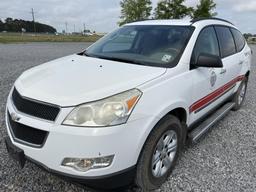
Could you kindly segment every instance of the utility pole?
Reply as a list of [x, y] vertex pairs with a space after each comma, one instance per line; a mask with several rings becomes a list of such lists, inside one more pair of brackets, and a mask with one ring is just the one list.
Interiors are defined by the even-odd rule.
[[74, 34], [76, 32], [75, 23], [74, 25]]
[[84, 34], [86, 29], [85, 26], [85, 22], [83, 25], [84, 31], [83, 30]]
[[68, 34], [68, 24], [69, 23], [65, 22], [65, 28], [66, 32], [65, 30], [66, 34]]
[[34, 11], [32, 7], [31, 12], [33, 21], [34, 29], [34, 33], [36, 33], [36, 29], [35, 20]]

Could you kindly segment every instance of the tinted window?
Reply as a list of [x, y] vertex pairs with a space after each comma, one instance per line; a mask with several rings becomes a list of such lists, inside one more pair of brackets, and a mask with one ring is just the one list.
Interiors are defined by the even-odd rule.
[[151, 25], [140, 26], [134, 25], [136, 26], [125, 26], [107, 35], [88, 48], [85, 54], [90, 57], [95, 57], [103, 59], [145, 65], [150, 65], [164, 67], [172, 67], [176, 65], [192, 33], [194, 28], [189, 26], [149, 26]]
[[192, 59], [192, 63], [195, 63], [198, 58], [198, 56], [202, 53], [210, 54], [212, 55], [219, 56], [219, 50], [217, 37], [215, 31], [213, 27], [208, 27], [204, 29], [203, 29], [199, 35], [199, 36], [196, 43], [194, 50]]
[[236, 53], [236, 49], [233, 37], [229, 28], [227, 27], [223, 27], [217, 26], [216, 29], [217, 35], [219, 40], [221, 52], [222, 57], [226, 57]]
[[245, 40], [243, 36], [239, 31], [235, 29], [231, 29], [233, 35], [235, 40], [236, 48], [237, 46], [237, 51], [239, 52], [244, 48], [245, 44]]

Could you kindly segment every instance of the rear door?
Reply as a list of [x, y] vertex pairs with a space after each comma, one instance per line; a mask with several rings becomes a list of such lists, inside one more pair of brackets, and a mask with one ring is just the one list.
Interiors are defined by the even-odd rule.
[[243, 51], [245, 48], [246, 43], [244, 37], [241, 32], [236, 29], [232, 28], [231, 27], [231, 31], [235, 41], [237, 53], [238, 62], [239, 61], [237, 66], [236, 66], [239, 72], [240, 73], [242, 69], [243, 65], [246, 65], [250, 58], [250, 50], [248, 50], [244, 52]]
[[241, 65], [242, 59], [240, 54], [237, 54], [237, 50], [234, 38], [230, 28], [225, 26], [215, 26], [215, 28], [217, 35], [219, 43], [222, 61], [223, 63], [223, 68], [216, 71], [219, 76], [218, 80], [219, 82], [219, 87], [222, 88], [222, 98], [226, 98], [233, 94], [233, 91], [232, 91], [236, 84], [239, 79], [239, 73], [241, 69]]

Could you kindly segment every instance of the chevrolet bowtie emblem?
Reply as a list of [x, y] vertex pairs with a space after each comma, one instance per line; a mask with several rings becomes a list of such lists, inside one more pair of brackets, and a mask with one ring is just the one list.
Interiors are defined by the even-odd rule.
[[20, 119], [20, 117], [15, 113], [11, 113], [11, 119], [16, 122], [18, 122]]

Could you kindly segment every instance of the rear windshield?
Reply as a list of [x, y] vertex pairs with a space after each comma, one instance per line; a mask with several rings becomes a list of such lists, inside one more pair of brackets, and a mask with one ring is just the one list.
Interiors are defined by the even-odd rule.
[[181, 56], [194, 29], [193, 27], [189, 26], [125, 26], [109, 34], [98, 41], [86, 50], [85, 55], [92, 57], [102, 58], [102, 59], [118, 61], [136, 64], [163, 67], [172, 67], [176, 66]]

